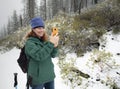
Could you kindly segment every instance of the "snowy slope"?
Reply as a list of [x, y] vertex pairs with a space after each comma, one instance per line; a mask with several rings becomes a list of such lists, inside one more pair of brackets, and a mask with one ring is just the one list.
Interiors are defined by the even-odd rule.
[[[114, 67], [112, 69], [108, 67], [110, 69], [105, 71], [101, 72], [101, 70], [99, 66], [96, 66], [96, 68], [92, 69], [87, 66], [86, 65], [91, 54], [91, 52], [87, 52], [83, 57], [77, 57], [74, 53], [72, 54], [67, 54], [67, 58], [66, 56], [67, 59], [74, 57], [72, 58], [77, 58], [76, 63], [75, 63], [78, 68], [85, 73], [90, 74], [91, 78], [90, 78], [87, 80], [84, 81], [87, 82], [88, 86], [87, 89], [111, 89], [109, 85], [107, 87], [105, 84], [101, 84], [101, 82], [95, 80], [98, 78], [102, 80], [107, 81], [107, 77], [108, 77], [115, 81], [118, 85], [120, 88], [120, 75], [116, 73], [116, 71], [120, 73], [120, 55], [115, 55], [118, 53], [120, 53], [120, 35], [111, 35], [111, 33], [108, 33], [102, 37], [105, 37], [106, 39], [106, 43], [104, 48], [100, 47], [100, 50], [105, 50], [112, 53], [113, 55], [112, 59], [116, 62], [118, 66], [116, 67], [112, 66]], [[14, 89], [13, 85], [14, 83], [14, 77], [13, 73], [17, 72], [18, 74], [18, 89], [25, 89], [26, 77], [26, 75], [22, 73], [22, 72], [17, 64], [17, 62], [16, 61], [19, 55], [20, 50], [16, 48], [11, 49], [13, 50], [7, 52], [3, 54], [0, 54], [0, 71], [1, 69], [0, 76], [0, 89]], [[54, 58], [53, 61], [55, 65], [55, 71], [56, 75], [55, 84], [55, 89], [70, 89], [70, 87], [64, 84], [64, 80], [62, 79], [60, 74], [60, 70], [57, 64], [58, 60], [59, 60], [58, 58]], [[76, 87], [75, 89], [84, 89], [82, 88]], [[86, 86], [84, 84], [80, 86], [82, 87]], [[100, 43], [103, 44], [104, 42]], [[109, 65], [111, 65], [110, 63]], [[112, 40], [113, 39], [115, 40]]]
[[[19, 55], [20, 50], [16, 48], [11, 49], [13, 50], [7, 52], [3, 54], [0, 54], [0, 71], [1, 69], [0, 76], [0, 89], [14, 89], [13, 84], [14, 86], [14, 73], [18, 73], [18, 89], [25, 89], [26, 79], [26, 74], [23, 73], [17, 64], [17, 61], [16, 61]], [[56, 86], [55, 84], [56, 89], [62, 89], [66, 88], [64, 89], [69, 89], [63, 82], [61, 78], [60, 79], [60, 74], [59, 72], [60, 70], [58, 66], [57, 65], [57, 61], [58, 59], [56, 58], [54, 59], [53, 60], [53, 61], [55, 65], [56, 79], [55, 78]]]
[[13, 88], [14, 82], [14, 73], [18, 73], [18, 76], [19, 82], [18, 82], [20, 86], [19, 85], [19, 89], [26, 89], [24, 88], [25, 84], [24, 84], [26, 81], [26, 76], [23, 74], [18, 66], [16, 61], [18, 57], [20, 51], [18, 49], [14, 48], [10, 51], [0, 55], [0, 71], [1, 69], [0, 76], [1, 74], [0, 79], [0, 89], [13, 89], [14, 87]]
[[[94, 69], [93, 69], [86, 65], [88, 62], [89, 57], [90, 59], [91, 52], [87, 52], [83, 57], [77, 58], [76, 66], [80, 69], [78, 70], [80, 70], [86, 73], [90, 74], [91, 78], [87, 81], [89, 81], [88, 85], [90, 86], [86, 89], [113, 89], [110, 87], [110, 83], [112, 86], [112, 82], [114, 84], [115, 82], [120, 89], [120, 74], [116, 74], [119, 73], [120, 73], [120, 55], [117, 55], [117, 53], [120, 53], [120, 34], [118, 35], [114, 35], [110, 33], [112, 32], [109, 32], [102, 37], [105, 38], [106, 40], [106, 42], [102, 42], [102, 40], [100, 44], [101, 44], [99, 51], [100, 49], [101, 51], [104, 50], [107, 52], [109, 52], [113, 55], [111, 59], [106, 63], [108, 64], [102, 64], [100, 65], [104, 68], [103, 69], [101, 72], [101, 67], [97, 65], [94, 66]], [[115, 66], [114, 67], [113, 62], [115, 62], [117, 66]], [[105, 83], [103, 83], [102, 85], [101, 81], [107, 82]], [[100, 79], [100, 81], [96, 81], [96, 79]], [[102, 47], [103, 44], [106, 47]], [[91, 67], [92, 65], [92, 64], [90, 65]], [[105, 85], [108, 84], [107, 86]], [[90, 62], [88, 63], [90, 64]]]

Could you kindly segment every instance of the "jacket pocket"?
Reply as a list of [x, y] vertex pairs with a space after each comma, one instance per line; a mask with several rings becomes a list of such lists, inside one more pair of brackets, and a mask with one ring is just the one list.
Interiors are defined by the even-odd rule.
[[31, 61], [29, 64], [29, 69], [28, 69], [31, 76], [34, 77], [38, 77], [39, 73], [39, 64], [37, 62]]

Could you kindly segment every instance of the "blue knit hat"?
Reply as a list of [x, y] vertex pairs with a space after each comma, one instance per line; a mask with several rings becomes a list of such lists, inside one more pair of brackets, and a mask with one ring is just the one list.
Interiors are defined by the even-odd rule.
[[34, 17], [36, 18], [32, 18], [30, 22], [32, 29], [38, 27], [43, 27], [44, 29], [45, 26], [42, 18], [38, 17]]

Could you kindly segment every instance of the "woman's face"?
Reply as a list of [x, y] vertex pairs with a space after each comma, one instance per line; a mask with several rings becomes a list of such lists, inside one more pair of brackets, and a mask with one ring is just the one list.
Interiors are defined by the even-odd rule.
[[43, 27], [36, 27], [38, 28], [34, 28], [33, 30], [38, 37], [43, 37], [43, 36], [45, 32]]

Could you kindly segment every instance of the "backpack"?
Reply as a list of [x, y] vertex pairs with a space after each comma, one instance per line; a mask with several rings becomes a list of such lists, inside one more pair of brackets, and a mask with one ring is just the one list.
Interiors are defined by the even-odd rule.
[[[17, 58], [17, 62], [23, 72], [23, 73], [27, 73], [28, 71], [29, 58], [28, 60], [27, 57], [25, 53], [25, 45], [22, 49], [21, 47], [21, 51], [18, 59]], [[27, 89], [29, 89], [29, 85], [30, 87], [32, 83], [32, 77], [28, 76], [26, 85]]]
[[28, 60], [26, 55], [25, 52], [25, 45], [22, 49], [21, 47], [21, 51], [18, 59], [17, 58], [17, 62], [21, 69], [24, 73], [27, 73], [28, 69], [29, 60]]

